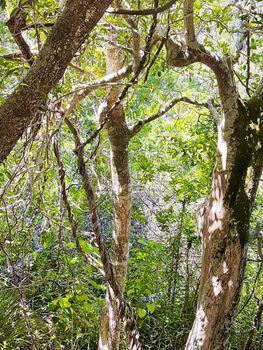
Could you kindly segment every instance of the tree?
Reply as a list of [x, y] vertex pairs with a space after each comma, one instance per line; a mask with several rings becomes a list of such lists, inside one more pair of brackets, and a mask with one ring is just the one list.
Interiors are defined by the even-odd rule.
[[202, 211], [202, 224], [203, 250], [201, 280], [196, 317], [185, 349], [223, 349], [227, 347], [231, 324], [239, 298], [243, 278], [249, 230], [249, 222], [263, 164], [263, 130], [262, 113], [263, 79], [261, 81], [252, 97], [247, 100], [241, 98], [238, 92], [234, 77], [233, 62], [230, 57], [220, 58], [211, 54], [197, 41], [194, 28], [194, 15], [193, 1], [185, 0], [184, 8], [185, 45], [173, 42], [170, 38], [166, 42], [168, 64], [177, 67], [183, 67], [198, 62], [207, 65], [215, 74], [218, 86], [223, 114], [218, 126], [218, 145], [217, 160], [213, 171], [212, 192]]
[[[39, 113], [40, 109], [45, 110], [47, 95], [62, 77], [64, 72], [77, 50], [78, 50], [112, 1], [78, 1], [67, 1], [63, 11], [49, 34], [46, 42], [34, 63], [25, 78], [8, 98], [1, 107], [0, 114], [1, 140], [1, 147], [0, 160], [3, 161], [9, 153], [26, 128], [33, 119], [36, 124], [40, 118]], [[21, 33], [22, 28], [26, 23], [24, 17], [21, 24], [21, 13], [23, 18], [25, 11], [23, 8], [18, 8], [8, 22], [13, 21], [16, 28], [15, 37], [17, 37], [17, 32]]]

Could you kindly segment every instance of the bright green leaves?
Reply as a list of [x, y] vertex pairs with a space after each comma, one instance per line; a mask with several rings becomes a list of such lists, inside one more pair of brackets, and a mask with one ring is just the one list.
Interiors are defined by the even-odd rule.
[[71, 296], [71, 295], [64, 298], [60, 298], [58, 301], [61, 308], [63, 309], [71, 307], [71, 303], [70, 303], [69, 299], [73, 297]]
[[82, 294], [78, 295], [78, 294], [74, 295], [70, 293], [69, 293], [64, 297], [60, 297], [51, 301], [48, 306], [49, 311], [50, 310], [54, 310], [55, 308], [58, 312], [60, 310], [71, 309], [71, 312], [74, 312], [74, 309], [78, 306], [84, 307], [87, 312], [91, 313], [95, 310], [90, 302], [90, 296], [86, 294]]
[[153, 314], [156, 308], [155, 304], [151, 303], [147, 303], [146, 305], [146, 309], [142, 308], [138, 308], [137, 310], [137, 314], [140, 319], [146, 318], [144, 317], [147, 315], [147, 311], [151, 314]]
[[86, 294], [81, 294], [83, 295], [78, 295], [74, 298], [76, 298], [76, 300], [81, 301], [88, 301], [89, 300], [89, 296]]

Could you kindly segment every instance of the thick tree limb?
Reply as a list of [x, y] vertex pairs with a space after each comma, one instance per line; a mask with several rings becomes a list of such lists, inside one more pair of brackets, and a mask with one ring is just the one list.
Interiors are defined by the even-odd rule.
[[140, 74], [144, 68], [151, 48], [152, 39], [156, 29], [157, 23], [157, 15], [154, 15], [152, 23], [149, 31], [149, 35], [147, 36], [144, 51], [144, 53], [133, 76], [118, 97], [118, 98], [114, 104], [110, 109], [106, 111], [102, 119], [101, 117], [100, 123], [100, 127], [92, 133], [92, 135], [83, 143], [78, 147], [84, 147], [94, 139], [95, 139], [102, 129], [105, 127], [106, 123], [110, 116], [113, 110], [115, 110], [122, 102], [126, 95], [128, 91], [130, 86], [136, 83], [138, 78], [139, 78]]
[[0, 109], [0, 136], [1, 142], [0, 157], [0, 161], [3, 161], [11, 151], [15, 144], [38, 111], [45, 106], [48, 93], [51, 91], [57, 82], [63, 75], [74, 54], [85, 40], [105, 11], [111, 2], [111, 0], [67, 0], [64, 10], [53, 27], [38, 57], [32, 66], [28, 74], [19, 86], [9, 97]]
[[[138, 22], [131, 17], [133, 16], [124, 15], [123, 17], [127, 24], [128, 24], [132, 31], [132, 45], [133, 65], [133, 70], [135, 73], [140, 63], [141, 57], [141, 43], [140, 45], [141, 40], [140, 31], [138, 26]], [[124, 1], [120, 0], [116, 2], [116, 6], [120, 7], [123, 3], [127, 5]]]
[[263, 78], [262, 78], [260, 83], [257, 89], [254, 94], [249, 101], [249, 105], [254, 106], [262, 109], [261, 110], [262, 112], [263, 108]]
[[197, 45], [194, 28], [193, 11], [193, 0], [188, 0], [184, 1], [184, 18], [185, 36], [187, 45], [190, 46]]
[[163, 12], [167, 10], [174, 4], [178, 1], [176, 0], [171, 0], [166, 3], [166, 4], [162, 6], [157, 8], [147, 9], [138, 10], [120, 9], [110, 9], [106, 12], [108, 12], [112, 14], [132, 15], [155, 15], [159, 13]]
[[69, 108], [66, 113], [67, 115], [68, 116], [75, 111], [77, 104], [93, 91], [99, 88], [99, 87], [107, 85], [107, 84], [116, 82], [121, 79], [125, 77], [130, 73], [132, 72], [132, 66], [130, 65], [131, 66], [124, 67], [119, 70], [116, 72], [111, 74], [107, 74], [106, 76], [99, 79], [91, 83], [86, 84], [79, 89], [74, 96]]
[[[146, 39], [143, 56], [142, 57], [135, 72], [128, 85], [123, 89], [114, 105], [110, 109], [105, 117], [107, 121], [107, 119], [113, 110], [121, 104], [127, 93], [131, 85], [137, 82], [137, 80], [139, 77], [147, 62], [148, 57], [151, 50], [152, 42], [153, 37], [156, 30], [157, 24], [157, 14], [155, 14], [154, 13], [152, 22], [149, 31], [149, 33]], [[157, 6], [157, 0], [155, 0], [155, 6]]]

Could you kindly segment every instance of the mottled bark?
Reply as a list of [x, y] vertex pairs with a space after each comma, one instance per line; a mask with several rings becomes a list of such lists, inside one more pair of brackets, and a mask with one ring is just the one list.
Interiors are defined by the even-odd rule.
[[247, 102], [242, 101], [236, 87], [231, 59], [227, 57], [221, 59], [212, 55], [201, 45], [196, 40], [193, 19], [193, 0], [185, 0], [184, 4], [185, 26], [185, 44], [173, 42], [170, 38], [166, 41], [167, 57], [168, 64], [178, 67], [188, 66], [193, 63], [200, 62], [211, 68], [216, 75], [222, 107], [222, 116], [218, 126], [218, 147], [216, 163], [213, 174], [211, 195], [202, 211], [202, 225], [201, 230], [203, 241], [202, 267], [196, 317], [185, 348], [187, 350], [221, 350], [226, 349], [233, 317], [238, 303], [243, 279], [250, 218], [259, 179], [262, 171], [263, 157], [263, 129], [262, 82], [254, 96]]
[[[129, 237], [131, 209], [131, 187], [129, 171], [128, 157], [129, 130], [126, 123], [124, 110], [121, 102], [109, 113], [111, 114], [107, 117], [106, 128], [110, 144], [111, 156], [111, 165], [112, 187], [114, 207], [113, 212], [112, 242], [111, 253], [111, 259], [117, 282], [123, 294], [124, 291], [127, 271], [129, 247]], [[105, 305], [101, 319], [99, 349], [118, 350], [120, 345], [121, 320], [120, 313], [120, 306], [112, 288], [107, 284], [106, 299]], [[109, 46], [107, 50], [107, 73], [110, 74], [121, 69], [122, 65], [121, 59], [119, 55], [119, 50], [115, 47]], [[119, 86], [113, 86], [107, 89], [106, 103], [100, 115], [100, 122], [104, 123], [104, 119], [107, 113], [118, 100], [121, 90]], [[116, 40], [114, 36], [111, 40]], [[127, 343], [128, 348], [131, 349]]]
[[39, 111], [45, 109], [45, 105], [48, 93], [50, 92], [56, 83], [63, 75], [74, 54], [85, 40], [105, 11], [111, 2], [111, 0], [68, 0], [62, 13], [53, 27], [38, 57], [35, 61], [26, 77], [13, 93], [9, 96], [5, 102], [0, 108], [0, 136], [1, 142], [0, 157], [0, 161], [4, 160], [10, 152], [26, 128]]

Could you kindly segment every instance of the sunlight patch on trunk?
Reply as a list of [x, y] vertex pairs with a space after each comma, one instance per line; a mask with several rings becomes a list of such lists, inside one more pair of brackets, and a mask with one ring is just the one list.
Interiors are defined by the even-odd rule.
[[99, 341], [99, 345], [98, 349], [101, 350], [108, 350], [108, 345], [106, 344], [102, 344], [102, 340], [100, 337]]
[[228, 285], [229, 289], [233, 287], [233, 281], [231, 280], [229, 280]]
[[215, 297], [216, 296], [218, 296], [222, 291], [223, 293], [223, 290], [221, 282], [218, 277], [214, 276], [212, 278], [212, 284]]
[[206, 328], [208, 324], [208, 319], [202, 306], [201, 304], [199, 308], [197, 311], [196, 318], [192, 329], [190, 334], [189, 335], [189, 340], [186, 345], [185, 349], [189, 349], [189, 350], [198, 348], [203, 346], [205, 341], [206, 335]]
[[226, 262], [224, 260], [223, 265], [223, 270], [224, 274], [227, 274], [229, 270], [229, 269]]
[[221, 155], [222, 169], [224, 171], [226, 170], [227, 166], [227, 144], [223, 136], [224, 122], [224, 118], [221, 123], [221, 128], [219, 128], [218, 133], [218, 150]]

